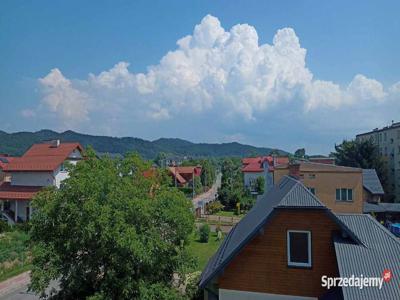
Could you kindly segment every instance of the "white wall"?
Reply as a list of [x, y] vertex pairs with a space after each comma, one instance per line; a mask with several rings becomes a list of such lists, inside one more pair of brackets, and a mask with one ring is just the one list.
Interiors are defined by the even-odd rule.
[[254, 180], [255, 181], [257, 177], [264, 176], [264, 172], [245, 172], [244, 175], [244, 185], [247, 187], [249, 187], [252, 180]]
[[54, 172], [12, 172], [11, 175], [11, 184], [14, 185], [36, 186], [45, 186], [54, 185], [55, 183], [55, 179], [53, 173]]
[[317, 300], [317, 298], [311, 297], [306, 297], [286, 295], [271, 294], [254, 292], [241, 291], [235, 290], [219, 289], [219, 300]]
[[69, 174], [67, 171], [61, 171], [59, 167], [54, 173], [55, 175], [55, 184], [57, 188], [60, 188], [60, 185], [63, 180], [67, 178], [68, 178]]
[[[72, 160], [74, 160], [72, 159], [78, 160], [82, 159], [82, 156], [79, 150], [77, 149], [76, 149], [67, 157]], [[76, 164], [76, 161], [75, 162]]]

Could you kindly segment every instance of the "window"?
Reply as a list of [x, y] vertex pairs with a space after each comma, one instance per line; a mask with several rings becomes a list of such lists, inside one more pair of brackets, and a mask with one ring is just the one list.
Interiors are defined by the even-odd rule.
[[309, 174], [308, 178], [309, 176], [309, 179], [315, 179], [316, 177], [316, 175], [314, 174]]
[[288, 262], [288, 266], [307, 267], [311, 267], [311, 231], [289, 230], [287, 232], [287, 248]]
[[315, 188], [311, 187], [308, 187], [308, 189], [314, 196], [315, 194]]
[[342, 188], [340, 189], [336, 189], [336, 201], [353, 201], [353, 191], [352, 189]]
[[60, 170], [60, 171], [65, 172], [63, 171], [67, 171], [66, 170], [64, 162], [62, 165], [61, 163]]

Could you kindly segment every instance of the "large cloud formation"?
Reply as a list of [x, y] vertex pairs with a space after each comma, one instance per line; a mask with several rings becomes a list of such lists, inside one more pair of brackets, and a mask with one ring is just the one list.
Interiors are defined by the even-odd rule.
[[333, 82], [316, 79], [306, 65], [306, 49], [302, 48], [293, 28], [284, 28], [277, 31], [271, 44], [259, 44], [257, 32], [254, 27], [246, 24], [235, 25], [227, 32], [216, 17], [208, 15], [194, 29], [193, 34], [177, 40], [177, 49], [166, 54], [157, 65], [150, 66], [145, 73], [133, 73], [128, 70], [129, 62], [120, 62], [110, 69], [97, 75], [91, 73], [86, 80], [71, 80], [64, 77], [60, 70], [56, 68], [39, 81], [43, 93], [42, 106], [59, 117], [67, 124], [91, 120], [97, 114], [108, 115], [111, 119], [128, 111], [130, 117], [136, 120], [151, 120], [160, 122], [173, 119], [184, 112], [188, 112], [192, 115], [216, 113], [221, 119], [253, 121], [263, 118], [269, 109], [288, 103], [300, 110], [299, 113], [307, 114], [317, 110], [336, 110], [357, 105], [373, 105], [384, 102], [394, 94], [399, 94], [400, 83], [391, 87], [386, 91], [381, 83], [360, 74], [356, 75], [348, 85], [343, 87]]

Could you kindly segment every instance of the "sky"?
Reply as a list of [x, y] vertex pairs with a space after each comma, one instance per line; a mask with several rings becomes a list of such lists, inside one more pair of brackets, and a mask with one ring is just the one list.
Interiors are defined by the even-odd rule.
[[13, 1], [0, 1], [0, 129], [7, 132], [34, 131], [46, 128], [58, 131], [71, 130], [95, 135], [132, 136], [152, 140], [162, 137], [179, 137], [195, 142], [237, 142], [292, 151], [304, 147], [309, 154], [327, 154], [344, 139], [353, 139], [356, 134], [400, 120], [400, 32], [400, 1], [109, 1]]

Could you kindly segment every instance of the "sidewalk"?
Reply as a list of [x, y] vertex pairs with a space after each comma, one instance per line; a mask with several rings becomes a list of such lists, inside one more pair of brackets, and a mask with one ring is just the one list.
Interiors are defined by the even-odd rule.
[[30, 282], [30, 271], [28, 271], [8, 279], [2, 282], [0, 282], [0, 297], [2, 297], [12, 293], [22, 288], [27, 286]]

